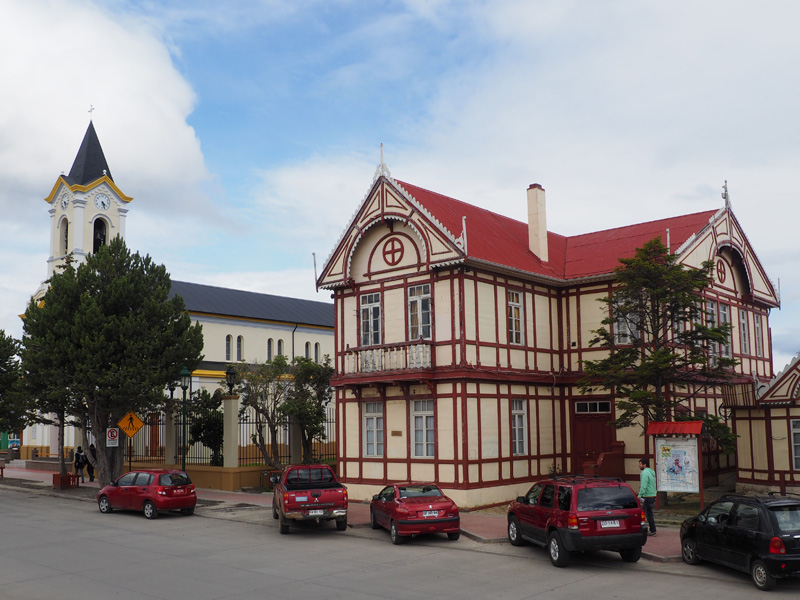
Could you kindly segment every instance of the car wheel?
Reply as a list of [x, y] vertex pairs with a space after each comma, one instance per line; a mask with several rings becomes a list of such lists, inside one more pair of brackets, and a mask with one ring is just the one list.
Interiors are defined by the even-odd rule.
[[105, 496], [101, 496], [98, 501], [98, 506], [101, 513], [106, 514], [111, 513], [114, 509], [111, 507], [109, 499]]
[[525, 544], [525, 543], [521, 536], [518, 520], [513, 515], [508, 522], [508, 536], [510, 543], [514, 546], [521, 546]]
[[190, 508], [181, 509], [181, 513], [184, 515], [190, 516], [194, 514], [196, 508], [192, 507]]
[[143, 508], [145, 517], [148, 519], [153, 519], [157, 518], [158, 514], [158, 510], [154, 503], [148, 500], [144, 504]]
[[399, 545], [404, 544], [405, 538], [398, 533], [396, 524], [393, 520], [390, 525], [390, 536], [391, 542], [395, 545]]
[[765, 563], [759, 559], [753, 561], [751, 568], [751, 574], [753, 581], [758, 589], [765, 591], [768, 591], [774, 588], [776, 581], [775, 577], [771, 576], [768, 571]]
[[458, 540], [460, 537], [460, 531], [458, 532], [448, 532], [447, 535], [449, 540], [454, 541]]
[[377, 529], [380, 527], [376, 519], [375, 514], [373, 509], [371, 507], [370, 512], [370, 524], [372, 529]]
[[637, 547], [625, 549], [620, 551], [620, 554], [623, 561], [632, 563], [637, 562], [641, 558], [642, 550], [642, 546], [637, 546]]
[[695, 565], [699, 564], [700, 560], [697, 554], [697, 545], [695, 540], [690, 538], [685, 538], [682, 542], [681, 546], [682, 552], [682, 559], [686, 564]]
[[276, 507], [273, 504], [272, 511], [272, 517], [277, 520], [279, 517]]
[[280, 534], [284, 535], [289, 533], [290, 529], [289, 521], [281, 516], [279, 522], [279, 530]]
[[558, 531], [554, 531], [549, 535], [548, 546], [548, 551], [552, 564], [557, 567], [567, 567], [571, 559], [569, 553], [565, 548], [560, 535]]
[[338, 531], [345, 531], [347, 528], [347, 518], [345, 517], [343, 518], [336, 519], [336, 527]]

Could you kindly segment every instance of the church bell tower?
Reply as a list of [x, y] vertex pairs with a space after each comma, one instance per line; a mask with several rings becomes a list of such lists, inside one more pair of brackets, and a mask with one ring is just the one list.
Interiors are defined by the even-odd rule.
[[[118, 235], [124, 238], [127, 206], [133, 198], [125, 195], [115, 184], [94, 127], [91, 120], [68, 176], [61, 174], [45, 200], [50, 206], [50, 255], [48, 259], [47, 280], [51, 278], [58, 266], [63, 264], [67, 256], [71, 254], [76, 266], [85, 261], [87, 256]], [[48, 285], [44, 282], [34, 297], [39, 298], [44, 295]]]

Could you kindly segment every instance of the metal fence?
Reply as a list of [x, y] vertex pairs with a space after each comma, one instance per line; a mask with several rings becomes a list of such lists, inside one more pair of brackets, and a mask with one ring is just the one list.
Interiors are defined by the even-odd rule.
[[[177, 415], [172, 421], [174, 444], [167, 444], [167, 420], [164, 413], [152, 413], [143, 418], [144, 425], [130, 440], [123, 434], [119, 443], [123, 445], [126, 460], [156, 464], [180, 464], [183, 457], [183, 445], [184, 427], [182, 414]], [[222, 448], [215, 449], [209, 440], [222, 440], [223, 412], [211, 410], [205, 413], [187, 415], [186, 428], [186, 464], [222, 466]], [[249, 408], [239, 419], [239, 466], [260, 466], [268, 464], [258, 446], [259, 429], [255, 413]], [[313, 441], [312, 452], [315, 460], [332, 463], [336, 461], [336, 432], [334, 407], [327, 407], [324, 425], [327, 439]], [[276, 439], [272, 439], [266, 426], [262, 424], [261, 431], [268, 455], [272, 456], [273, 448], [280, 464], [288, 464], [290, 460], [290, 442], [291, 428], [285, 419], [278, 427]], [[208, 431], [207, 438], [203, 436], [202, 431]]]

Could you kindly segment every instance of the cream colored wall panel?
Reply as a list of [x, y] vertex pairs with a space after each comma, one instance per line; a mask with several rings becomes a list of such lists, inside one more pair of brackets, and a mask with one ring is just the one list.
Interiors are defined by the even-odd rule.
[[511, 475], [512, 465], [509, 463], [505, 462], [501, 464], [502, 479], [508, 479]]
[[406, 402], [401, 400], [386, 401], [385, 409], [386, 447], [387, 456], [396, 459], [404, 459], [408, 457], [407, 450], [408, 438], [407, 423]]
[[[790, 446], [792, 437], [788, 427], [788, 422], [783, 420], [779, 420], [772, 418], [772, 452], [774, 459], [774, 469], [790, 471], [793, 469], [791, 458]], [[782, 409], [781, 412], [786, 413]]]
[[480, 347], [480, 364], [484, 367], [489, 368], [497, 366], [497, 349], [490, 347]]
[[474, 482], [479, 481], [479, 472], [478, 465], [474, 464], [469, 464], [469, 481]]
[[437, 401], [437, 419], [436, 419], [438, 443], [437, 454], [439, 459], [444, 460], [452, 460], [455, 456], [455, 450], [454, 445], [456, 442], [454, 435], [454, 430], [453, 401], [449, 398], [442, 398]]
[[[464, 310], [467, 317], [464, 320], [465, 340], [475, 340], [477, 335], [475, 318], [471, 318], [475, 313], [475, 291], [472, 282], [466, 280], [463, 285], [464, 291]], [[458, 315], [460, 308], [456, 305], [456, 315]], [[459, 320], [456, 320], [456, 326], [458, 326]]]
[[437, 483], [443, 486], [447, 484], [451, 484], [455, 482], [455, 470], [454, 465], [450, 464], [440, 464], [438, 468], [438, 479]]
[[529, 471], [529, 462], [526, 460], [516, 460], [511, 463], [511, 472], [510, 476], [514, 478], [518, 478], [527, 476]]
[[741, 423], [737, 430], [737, 434], [740, 436], [737, 439], [737, 458], [740, 471], [746, 469], [752, 469], [753, 467], [751, 456], [752, 448], [752, 439], [749, 428], [745, 423]]
[[755, 449], [754, 454], [753, 469], [768, 469], [767, 456], [763, 449], [767, 447], [768, 439], [766, 431], [766, 424], [762, 421], [754, 421], [752, 424], [752, 440], [753, 448]]
[[550, 454], [555, 451], [554, 442], [553, 407], [552, 401], [539, 401], [539, 412], [538, 435], [541, 453], [546, 454]]
[[[405, 464], [395, 463], [388, 463], [387, 468], [387, 472], [388, 482], [393, 482], [406, 481], [408, 478], [408, 472]], [[350, 487], [348, 483], [348, 489]]]
[[[496, 303], [495, 288], [486, 284], [479, 284], [478, 291], [478, 303], [479, 309], [478, 318], [480, 339], [486, 341], [497, 341], [505, 344], [506, 334], [503, 327], [500, 332], [497, 331], [496, 320], [497, 308]], [[467, 305], [466, 319], [467, 323], [471, 321], [470, 315], [474, 313], [474, 306]], [[504, 317], [501, 322], [505, 321]]]
[[383, 314], [384, 328], [383, 343], [388, 344], [407, 341], [408, 338], [405, 325], [405, 302], [404, 291], [401, 289], [386, 290], [383, 295], [383, 304], [384, 310]]
[[359, 407], [357, 403], [348, 403], [344, 405], [345, 415], [345, 420], [348, 425], [348, 435], [345, 440], [347, 456], [361, 456], [361, 451], [359, 444], [359, 437], [358, 433], [360, 430], [359, 411]]
[[437, 282], [433, 287], [433, 299], [435, 310], [433, 323], [435, 330], [435, 339], [440, 342], [452, 339], [452, 321], [453, 317], [452, 306], [452, 295], [449, 281]]
[[384, 475], [383, 464], [379, 463], [366, 462], [362, 464], [362, 472], [361, 477], [364, 479], [369, 479], [382, 480]]
[[437, 346], [434, 348], [436, 365], [438, 368], [442, 368], [454, 365], [454, 358], [457, 360], [458, 353], [454, 354], [452, 346]]
[[546, 296], [536, 295], [534, 296], [536, 323], [536, 330], [535, 347], [542, 349], [552, 349], [551, 332], [552, 325], [550, 321], [551, 317], [550, 306], [550, 301]]
[[484, 481], [499, 481], [499, 467], [497, 463], [484, 463], [482, 466], [482, 476]]
[[580, 296], [580, 318], [581, 346], [585, 347], [589, 345], [589, 341], [594, 337], [593, 331], [602, 327], [601, 321], [607, 316], [608, 310], [606, 305], [598, 301], [604, 295], [598, 294]]
[[[518, 369], [522, 369], [526, 368], [526, 351], [519, 349], [512, 348], [509, 354], [510, 356], [510, 364], [511, 368]], [[501, 352], [501, 356], [505, 353]]]
[[469, 398], [467, 405], [467, 434], [468, 454], [467, 459], [474, 460], [478, 458], [478, 449], [479, 430], [477, 404], [474, 398]]
[[356, 478], [360, 477], [360, 463], [353, 461], [345, 461], [344, 464], [345, 472], [345, 476], [348, 477]]
[[499, 425], [497, 417], [497, 407], [494, 401], [481, 401], [481, 457], [485, 459], [499, 458], [499, 446], [500, 442], [499, 433]]
[[411, 481], [432, 482], [435, 480], [435, 469], [433, 464], [427, 463], [411, 463]]

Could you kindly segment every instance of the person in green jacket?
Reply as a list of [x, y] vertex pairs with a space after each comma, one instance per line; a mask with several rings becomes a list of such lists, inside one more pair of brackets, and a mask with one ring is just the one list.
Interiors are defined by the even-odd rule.
[[655, 472], [649, 466], [648, 459], [644, 458], [639, 460], [640, 476], [640, 489], [638, 495], [642, 502], [645, 513], [649, 526], [649, 536], [656, 536], [656, 528], [653, 510], [656, 497], [656, 481]]

